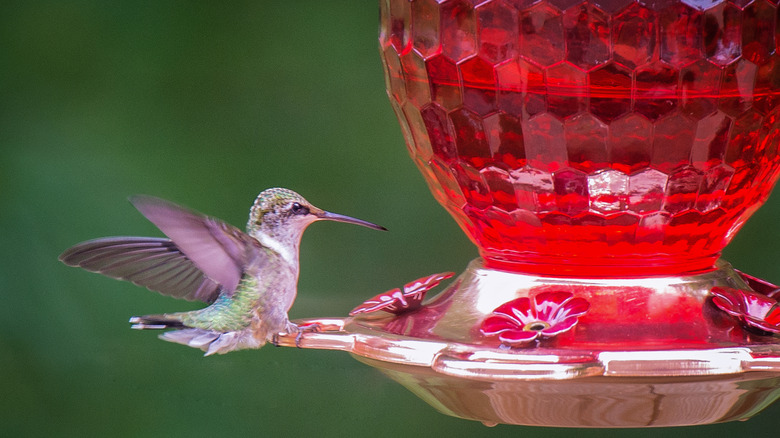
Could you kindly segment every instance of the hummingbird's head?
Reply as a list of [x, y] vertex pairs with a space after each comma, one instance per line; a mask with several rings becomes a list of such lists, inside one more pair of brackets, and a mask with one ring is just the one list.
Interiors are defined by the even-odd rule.
[[379, 230], [385, 230], [385, 228], [369, 222], [347, 216], [331, 213], [314, 206], [299, 194], [291, 190], [282, 188], [272, 188], [263, 191], [258, 196], [251, 210], [247, 229], [252, 234], [259, 233], [263, 235], [284, 241], [293, 240], [296, 244], [306, 227], [313, 222], [321, 220], [329, 220], [355, 224]]

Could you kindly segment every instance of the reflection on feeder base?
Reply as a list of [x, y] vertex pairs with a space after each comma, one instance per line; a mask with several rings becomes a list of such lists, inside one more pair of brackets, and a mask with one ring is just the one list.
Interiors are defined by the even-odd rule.
[[[279, 335], [279, 345], [346, 351], [394, 379], [441, 412], [491, 425], [499, 423], [559, 427], [649, 427], [695, 425], [748, 419], [780, 398], [780, 338], [765, 331], [758, 331], [713, 304], [712, 288], [755, 291], [774, 301], [762, 281], [736, 272], [728, 263], [719, 262], [716, 270], [691, 276], [624, 279], [582, 279], [538, 277], [486, 268], [478, 258], [440, 294], [425, 302], [421, 307], [399, 315], [378, 312], [346, 318], [296, 320], [300, 324], [319, 323], [320, 332], [304, 334], [296, 341], [296, 335]], [[555, 323], [554, 312], [579, 312], [578, 322], [552, 336], [541, 336], [529, 343], [507, 344], [483, 329], [487, 318], [494, 318], [490, 328], [496, 328], [495, 315], [512, 315], [513, 310], [527, 312], [533, 307], [533, 316]], [[536, 325], [506, 325], [513, 331]]]
[[687, 377], [589, 377], [567, 380], [481, 381], [443, 375], [429, 368], [384, 362], [358, 357], [360, 361], [377, 368], [444, 414], [491, 424], [495, 423], [558, 427], [620, 428], [625, 427], [657, 427], [708, 424], [748, 419], [780, 397], [780, 373], [755, 372], [713, 376]]

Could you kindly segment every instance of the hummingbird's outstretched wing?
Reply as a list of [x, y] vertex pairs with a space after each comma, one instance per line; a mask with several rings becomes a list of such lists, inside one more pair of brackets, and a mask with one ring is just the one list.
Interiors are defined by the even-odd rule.
[[135, 284], [166, 295], [187, 300], [196, 300], [212, 303], [220, 294], [220, 285], [206, 276], [191, 260], [187, 258], [171, 240], [164, 238], [126, 237], [111, 237], [87, 241], [70, 248], [60, 256], [60, 260], [68, 265], [81, 267], [89, 271], [100, 273], [112, 278], [129, 281]]
[[209, 217], [161, 199], [148, 196], [133, 196], [129, 200], [142, 214], [168, 236], [180, 251], [209, 278], [222, 286], [223, 292], [230, 294], [235, 290], [249, 262], [256, 259], [258, 244], [255, 240], [240, 230], [215, 218]]
[[60, 260], [69, 265], [76, 266], [114, 278], [126, 280], [169, 296], [212, 303], [222, 293], [230, 295], [234, 292], [249, 262], [257, 262], [260, 244], [242, 231], [217, 219], [209, 217], [161, 199], [148, 196], [134, 196], [129, 199], [140, 212], [170, 238], [114, 237], [83, 242], [67, 250], [60, 256]]

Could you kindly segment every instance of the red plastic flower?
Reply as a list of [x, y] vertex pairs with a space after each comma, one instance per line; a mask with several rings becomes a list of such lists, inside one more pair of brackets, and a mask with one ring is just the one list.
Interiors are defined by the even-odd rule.
[[739, 274], [752, 290], [769, 297], [776, 299], [780, 298], [780, 287], [765, 280], [749, 275], [737, 270], [736, 272]]
[[482, 323], [480, 330], [485, 336], [492, 336], [497, 335], [501, 342], [510, 346], [519, 346], [530, 343], [540, 337], [545, 338], [556, 336], [571, 329], [577, 324], [579, 317], [588, 312], [589, 304], [584, 298], [575, 298], [570, 292], [542, 292], [531, 299], [524, 297], [510, 301], [498, 307]]
[[772, 333], [780, 333], [780, 307], [777, 300], [772, 297], [756, 292], [729, 288], [724, 288], [714, 287], [711, 292], [713, 296], [712, 300], [715, 305], [723, 311], [750, 327]]
[[366, 301], [351, 311], [348, 315], [353, 316], [362, 313], [369, 313], [381, 310], [395, 314], [399, 314], [419, 308], [427, 292], [438, 285], [443, 280], [451, 277], [455, 274], [451, 272], [440, 273], [421, 278], [406, 284], [403, 289], [395, 288], [380, 294]]

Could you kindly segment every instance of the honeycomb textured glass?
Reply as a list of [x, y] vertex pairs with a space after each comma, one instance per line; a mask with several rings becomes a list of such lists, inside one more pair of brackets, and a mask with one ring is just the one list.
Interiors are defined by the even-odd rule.
[[409, 151], [437, 198], [479, 248], [488, 265], [530, 273], [605, 277], [694, 273], [708, 270], [735, 232], [767, 197], [778, 176], [780, 130], [780, 16], [776, 2], [768, 0], [486, 0], [381, 0], [380, 46], [390, 100], [402, 126]]

